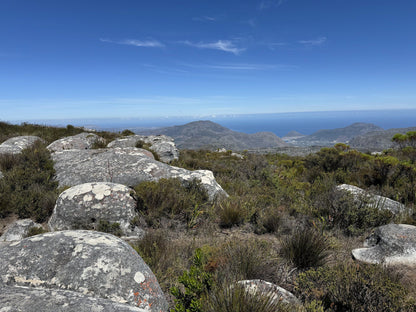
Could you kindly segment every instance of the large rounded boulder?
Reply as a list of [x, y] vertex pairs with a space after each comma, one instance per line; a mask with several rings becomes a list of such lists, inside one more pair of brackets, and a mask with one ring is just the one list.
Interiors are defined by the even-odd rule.
[[[110, 234], [92, 231], [62, 231], [38, 235], [5, 245], [0, 248], [0, 287], [33, 287], [48, 290], [63, 290], [75, 292], [88, 297], [98, 298], [136, 307], [145, 311], [167, 311], [168, 305], [163, 293], [155, 277], [147, 265], [132, 247], [122, 240]], [[2, 292], [0, 302], [7, 300]]]
[[132, 225], [131, 221], [138, 216], [137, 207], [137, 203], [134, 197], [135, 193], [132, 189], [124, 185], [107, 182], [93, 182], [74, 186], [66, 190], [60, 194], [56, 202], [53, 213], [48, 223], [49, 227], [52, 231], [78, 229], [97, 229], [101, 222], [106, 222], [110, 224], [118, 223], [121, 231], [121, 235], [128, 236], [136, 236], [140, 237], [144, 234], [142, 230]]
[[19, 137], [14, 137], [7, 140], [0, 144], [0, 154], [18, 154], [20, 153], [25, 149], [33, 145], [36, 141], [41, 140], [43, 140], [39, 137], [35, 136], [17, 136]]
[[30, 229], [35, 228], [42, 228], [42, 225], [34, 222], [33, 220], [29, 219], [21, 219], [23, 220], [18, 220], [12, 223], [7, 226], [5, 231], [1, 237], [0, 238], [0, 242], [3, 241], [7, 241], [5, 242], [20, 240], [26, 237], [29, 233]]
[[94, 145], [94, 144], [99, 142], [104, 143], [104, 139], [96, 134], [84, 132], [79, 134], [72, 136], [62, 138], [55, 141], [48, 145], [47, 148], [49, 151], [54, 152], [65, 150], [73, 149], [80, 150], [87, 149], [91, 149]]
[[364, 248], [360, 248], [352, 250], [352, 255], [354, 259], [368, 263], [378, 264], [385, 263], [383, 264], [393, 265], [402, 264], [412, 266], [416, 266], [416, 226], [404, 224], [388, 224], [375, 229], [372, 234], [367, 237], [364, 243]]

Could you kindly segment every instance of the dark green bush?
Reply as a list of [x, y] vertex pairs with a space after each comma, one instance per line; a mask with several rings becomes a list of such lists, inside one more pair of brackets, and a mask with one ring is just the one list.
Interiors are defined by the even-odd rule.
[[[7, 169], [3, 171], [4, 177], [0, 181], [0, 216], [4, 217], [11, 213], [15, 213], [21, 218], [32, 218], [38, 222], [44, 222], [52, 213], [58, 193], [57, 188], [58, 184], [54, 179], [55, 172], [53, 167], [53, 163], [49, 152], [42, 143], [38, 141], [31, 147], [23, 150], [21, 154], [14, 155], [13, 163], [11, 164], [7, 157], [0, 159], [1, 164], [0, 167]], [[5, 160], [8, 165], [3, 164]]]
[[415, 306], [411, 307], [405, 308], [406, 292], [405, 288], [397, 281], [391, 278], [390, 274], [382, 267], [376, 265], [356, 264], [339, 264], [334, 267], [323, 267], [316, 269], [312, 269], [299, 274], [297, 281], [298, 285], [298, 290], [306, 301], [318, 300], [322, 301], [325, 311], [377, 312], [382, 311], [414, 311]]
[[29, 237], [45, 233], [47, 232], [44, 228], [40, 226], [41, 227], [31, 227], [28, 231], [25, 237]]
[[135, 135], [135, 133], [128, 129], [126, 129], [122, 131], [121, 134], [123, 136], [130, 136]]
[[210, 273], [206, 272], [203, 268], [206, 263], [206, 259], [201, 249], [196, 249], [193, 259], [193, 263], [188, 271], [185, 271], [182, 276], [180, 276], [178, 280], [183, 286], [184, 291], [179, 287], [172, 287], [171, 292], [175, 297], [175, 307], [170, 311], [177, 312], [203, 312], [202, 303], [203, 305], [202, 297], [210, 291], [212, 284], [212, 277]]
[[167, 218], [181, 221], [189, 227], [193, 227], [202, 213], [207, 204], [208, 197], [206, 192], [202, 189], [199, 181], [195, 180], [188, 182], [182, 182], [178, 179], [161, 179], [157, 182], [144, 182], [136, 186], [135, 190], [139, 198], [139, 209], [144, 215], [147, 222], [151, 226], [158, 227], [161, 218]]
[[114, 235], [120, 237], [124, 234], [123, 233], [118, 222], [111, 222], [104, 220], [99, 220], [98, 224], [97, 225], [96, 230], [102, 232], [109, 233]]
[[233, 226], [237, 226], [243, 223], [246, 215], [247, 214], [244, 208], [241, 204], [239, 200], [235, 198], [232, 198], [225, 200], [219, 204], [218, 210], [218, 214], [220, 219], [220, 226], [223, 228], [230, 228]]
[[312, 228], [297, 228], [291, 235], [282, 240], [281, 253], [284, 258], [289, 261], [299, 269], [303, 269], [320, 266], [324, 264], [328, 255], [329, 244], [324, 236], [319, 232]]

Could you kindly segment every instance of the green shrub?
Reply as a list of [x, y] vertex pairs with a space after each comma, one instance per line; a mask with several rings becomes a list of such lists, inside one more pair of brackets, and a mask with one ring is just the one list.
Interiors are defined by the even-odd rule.
[[182, 182], [178, 179], [161, 179], [157, 182], [144, 182], [136, 186], [135, 190], [139, 198], [139, 209], [144, 215], [147, 223], [151, 226], [158, 227], [161, 217], [178, 220], [183, 222], [189, 227], [195, 226], [196, 220], [202, 213], [208, 204], [208, 194], [202, 189], [199, 181], [195, 180], [188, 182]]
[[266, 210], [261, 212], [260, 215], [256, 215], [253, 221], [255, 225], [255, 233], [258, 234], [273, 233], [277, 233], [278, 230], [281, 222], [281, 216], [280, 212], [276, 209], [268, 209]]
[[122, 131], [121, 134], [123, 136], [130, 136], [135, 135], [135, 133], [128, 129], [126, 129]]
[[229, 198], [219, 203], [218, 209], [218, 213], [220, 221], [219, 225], [223, 228], [230, 228], [234, 226], [237, 226], [243, 223], [245, 218], [246, 213], [239, 200], [235, 198]]
[[156, 266], [160, 259], [166, 256], [167, 251], [169, 242], [168, 241], [165, 233], [158, 231], [151, 230], [146, 232], [142, 239], [134, 246], [136, 250], [146, 263], [151, 267]]
[[4, 217], [11, 213], [15, 213], [21, 218], [32, 218], [38, 222], [44, 222], [52, 213], [58, 193], [57, 188], [58, 184], [54, 179], [55, 173], [52, 160], [50, 156], [50, 152], [46, 149], [44, 144], [38, 141], [33, 146], [23, 150], [21, 154], [14, 155], [15, 160], [11, 164], [7, 157], [0, 160], [2, 164], [1, 167], [7, 169], [3, 172], [4, 176], [0, 181], [0, 217]]
[[144, 142], [146, 141], [139, 140], [138, 142], [137, 140], [135, 147], [137, 148], [141, 148], [146, 150], [152, 153], [153, 156], [155, 160], [160, 161], [160, 157], [159, 156], [156, 152], [151, 149], [151, 144]]
[[328, 254], [329, 245], [326, 238], [320, 233], [314, 229], [310, 228], [306, 229], [302, 228], [297, 228], [293, 233], [282, 241], [281, 253], [284, 258], [289, 261], [299, 269], [304, 269], [312, 267], [317, 267], [323, 265], [326, 261]]
[[212, 285], [212, 278], [210, 273], [206, 272], [203, 268], [206, 262], [205, 256], [201, 249], [196, 249], [193, 259], [193, 263], [188, 271], [185, 271], [182, 276], [180, 276], [178, 280], [183, 286], [183, 290], [179, 287], [172, 287], [171, 292], [175, 297], [175, 307], [170, 311], [177, 312], [203, 312], [202, 305], [202, 297], [208, 293]]
[[104, 220], [99, 220], [96, 230], [102, 232], [109, 233], [114, 235], [120, 237], [124, 234], [123, 233], [118, 222], [114, 222], [114, 223]]
[[25, 237], [29, 237], [45, 233], [47, 232], [44, 228], [40, 226], [41, 227], [32, 227], [30, 228], [25, 236]]
[[299, 291], [306, 301], [320, 300], [326, 311], [349, 311], [354, 312], [375, 311], [413, 311], [405, 309], [406, 292], [405, 288], [392, 278], [385, 269], [377, 265], [355, 264], [339, 264], [333, 267], [323, 267], [316, 269], [312, 269], [299, 274], [297, 281]]

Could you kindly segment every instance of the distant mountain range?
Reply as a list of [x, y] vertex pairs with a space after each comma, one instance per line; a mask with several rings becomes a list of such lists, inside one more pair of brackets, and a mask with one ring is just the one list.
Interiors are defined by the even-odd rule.
[[213, 149], [224, 148], [228, 150], [232, 150], [239, 151], [249, 149], [257, 149], [281, 147], [288, 146], [288, 144], [271, 132], [261, 132], [250, 134], [233, 131], [218, 124], [211, 121], [195, 121], [184, 125], [146, 130], [147, 131], [134, 131], [138, 134], [149, 135], [154, 135], [161, 134], [173, 137], [178, 148], [183, 149]]
[[178, 148], [183, 149], [215, 149], [224, 148], [228, 150], [240, 151], [244, 150], [273, 151], [292, 151], [294, 147], [319, 147], [332, 146], [337, 143], [345, 143], [354, 148], [371, 151], [381, 151], [392, 146], [391, 140], [394, 134], [399, 133], [405, 133], [409, 131], [416, 131], [416, 127], [410, 128], [401, 128], [385, 130], [378, 126], [370, 123], [355, 123], [349, 126], [342, 128], [320, 130], [310, 135], [304, 135], [298, 132], [294, 131], [289, 132], [286, 136], [281, 139], [271, 132], [261, 132], [250, 134], [233, 131], [229, 129], [211, 121], [195, 121], [184, 125], [143, 130], [144, 129], [130, 129], [139, 134], [148, 135], [154, 135], [161, 134], [173, 137]]
[[305, 136], [289, 137], [284, 137], [285, 141], [294, 145], [299, 146], [332, 146], [337, 143], [344, 143], [349, 144], [352, 139], [358, 136], [364, 135], [367, 133], [377, 131], [385, 131], [380, 127], [370, 123], [355, 123], [344, 128], [328, 129], [320, 130], [310, 135]]

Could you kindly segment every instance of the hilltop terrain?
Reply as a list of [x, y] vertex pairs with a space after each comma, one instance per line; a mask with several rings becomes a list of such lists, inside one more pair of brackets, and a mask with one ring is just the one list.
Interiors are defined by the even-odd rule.
[[275, 153], [264, 154], [243, 152], [237, 155], [229, 151], [178, 150], [172, 138], [161, 136], [140, 136], [126, 130], [121, 133], [89, 132], [71, 126], [56, 128], [24, 124], [19, 126], [0, 123], [0, 235], [0, 306], [12, 310], [55, 312], [65, 305], [71, 311], [87, 312], [96, 307], [105, 312], [115, 311], [184, 312], [188, 309], [196, 312], [255, 311], [263, 312], [412, 311], [416, 310], [416, 251], [416, 166], [415, 135], [405, 134], [397, 146], [378, 155], [363, 154], [342, 144], [323, 148], [312, 154], [294, 157]]

